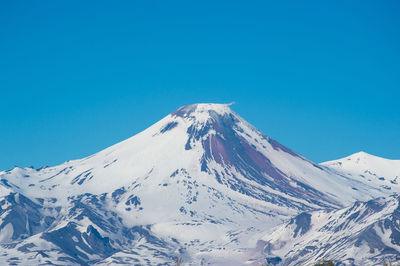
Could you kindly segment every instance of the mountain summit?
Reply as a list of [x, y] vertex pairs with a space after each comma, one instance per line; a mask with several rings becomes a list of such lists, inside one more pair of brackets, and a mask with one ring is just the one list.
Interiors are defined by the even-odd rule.
[[194, 104], [181, 107], [139, 134], [86, 158], [66, 162], [57, 166], [38, 169], [20, 168], [0, 172], [1, 212], [3, 219], [0, 225], [0, 243], [15, 247], [10, 250], [4, 248], [1, 260], [5, 263], [16, 257], [24, 264], [40, 264], [50, 257], [59, 264], [88, 264], [101, 263], [150, 264], [165, 263], [169, 264], [178, 256], [194, 263], [206, 262], [219, 264], [228, 260], [232, 266], [243, 261], [243, 249], [256, 243], [255, 235], [301, 212], [319, 209], [338, 209], [356, 200], [368, 199], [388, 193], [386, 189], [376, 188], [328, 166], [319, 165], [303, 157], [257, 130], [238, 115], [226, 104]]
[[400, 160], [391, 160], [372, 155], [365, 152], [358, 152], [344, 158], [332, 161], [325, 162], [321, 164], [337, 171], [361, 182], [366, 182], [372, 186], [400, 193]]
[[197, 103], [199, 104], [186, 105], [181, 107], [172, 113], [172, 116], [177, 116], [185, 118], [195, 118], [193, 119], [210, 118], [213, 114], [222, 115], [235, 113], [231, 110], [230, 106], [233, 104], [226, 104], [204, 103]]

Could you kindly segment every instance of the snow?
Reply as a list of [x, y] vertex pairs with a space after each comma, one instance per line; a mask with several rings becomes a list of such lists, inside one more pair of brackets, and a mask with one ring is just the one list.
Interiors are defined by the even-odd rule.
[[392, 160], [379, 157], [363, 152], [359, 152], [341, 159], [325, 162], [321, 164], [330, 168], [354, 180], [366, 183], [373, 187], [378, 188], [382, 193], [391, 194], [394, 192], [400, 193], [400, 160]]
[[[244, 263], [248, 258], [248, 249], [253, 247], [265, 232], [302, 211], [309, 211], [328, 206], [333, 209], [352, 204], [356, 200], [365, 200], [390, 194], [389, 190], [381, 188], [381, 184], [395, 186], [389, 181], [399, 174], [398, 162], [360, 154], [347, 160], [329, 162], [318, 165], [276, 143], [244, 120], [231, 109], [229, 104], [202, 104], [185, 106], [170, 114], [139, 134], [88, 157], [41, 169], [21, 168], [0, 172], [0, 178], [6, 180], [9, 185], [0, 184], [0, 197], [13, 193], [20, 193], [37, 202], [36, 198], [43, 198], [44, 213], [57, 218], [48, 230], [56, 230], [66, 227], [69, 222], [75, 222], [82, 233], [92, 224], [100, 234], [119, 240], [125, 238], [118, 232], [111, 233], [100, 227], [89, 217], [78, 219], [70, 213], [74, 200], [80, 197], [81, 202], [89, 201], [91, 194], [101, 199], [102, 209], [95, 210], [108, 219], [115, 214], [125, 227], [143, 226], [160, 239], [172, 244], [187, 248], [188, 256], [199, 262], [205, 259], [221, 263], [230, 259]], [[293, 238], [287, 230], [280, 228], [268, 235], [265, 240], [274, 239], [279, 247], [277, 254], [282, 256], [287, 250], [285, 243]], [[359, 176], [365, 168], [387, 179], [371, 182]], [[328, 220], [326, 212], [322, 212], [312, 218], [312, 228], [319, 228]], [[110, 262], [118, 259], [119, 253], [127, 260], [141, 258], [125, 250], [103, 260]], [[154, 257], [150, 250], [156, 248], [142, 239], [143, 257]], [[227, 154], [226, 148], [236, 144], [249, 154]], [[1, 239], [7, 239], [13, 227], [9, 223], [0, 233]], [[220, 137], [221, 146], [212, 145], [211, 140], [206, 147], [207, 139]], [[45, 242], [36, 238], [41, 234], [29, 236], [39, 245]], [[271, 167], [276, 172], [264, 170], [262, 163]], [[126, 203], [135, 196], [137, 206]], [[247, 166], [246, 155], [253, 164]], [[201, 169], [204, 161], [209, 170]], [[152, 262], [158, 263], [160, 258], [153, 258]], [[236, 160], [231, 160], [233, 155], [238, 155]], [[260, 174], [251, 180], [255, 172]], [[310, 240], [302, 239], [301, 244]]]
[[7, 223], [0, 231], [0, 243], [7, 243], [11, 241], [12, 239], [13, 234], [14, 230], [12, 225], [11, 223]]
[[[289, 260], [293, 264], [309, 264], [323, 258], [327, 259], [336, 260], [343, 262], [348, 259], [354, 259], [356, 265], [370, 265], [376, 256], [380, 255], [381, 250], [389, 247], [394, 249], [400, 251], [400, 247], [391, 243], [390, 237], [393, 231], [387, 230], [382, 232], [382, 227], [378, 226], [380, 222], [397, 216], [396, 210], [399, 206], [399, 196], [393, 196], [386, 199], [381, 198], [374, 200], [375, 204], [361, 203], [357, 203], [350, 207], [335, 211], [328, 211], [324, 210], [311, 212], [311, 226], [305, 234], [294, 237], [293, 233], [296, 227], [296, 223], [287, 223], [274, 228], [272, 233], [265, 234], [260, 240], [264, 241], [264, 246], [268, 244], [271, 248], [269, 253], [264, 256], [278, 256], [285, 260]], [[378, 235], [379, 239], [372, 239], [370, 233], [367, 238], [363, 236], [366, 230], [370, 230], [370, 225]], [[303, 252], [306, 247], [310, 247], [316, 250], [306, 253]], [[381, 204], [382, 208], [374, 209], [370, 206], [376, 206]], [[381, 240], [385, 246], [378, 246]], [[374, 247], [374, 253], [370, 253], [371, 247]], [[300, 253], [305, 255], [298, 256]]]

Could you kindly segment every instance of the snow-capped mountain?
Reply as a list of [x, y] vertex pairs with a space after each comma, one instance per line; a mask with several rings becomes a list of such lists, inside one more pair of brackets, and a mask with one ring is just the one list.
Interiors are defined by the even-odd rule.
[[379, 157], [363, 152], [358, 152], [342, 159], [321, 163], [324, 165], [341, 172], [345, 175], [365, 183], [370, 184], [375, 187], [379, 187], [383, 189], [391, 190], [398, 193], [400, 192], [400, 160], [392, 160]]
[[381, 265], [385, 262], [395, 266], [400, 260], [400, 208], [399, 203], [400, 199], [398, 195], [394, 195], [387, 198], [379, 198], [365, 202], [357, 202], [352, 206], [340, 210], [307, 212], [301, 213], [285, 224], [279, 226], [263, 237], [258, 243], [258, 251], [262, 250], [261, 261], [267, 260], [271, 265], [311, 265], [317, 261], [324, 259], [333, 261], [338, 265]]
[[50, 262], [63, 265], [80, 264], [170, 264], [179, 256], [185, 262], [197, 265], [202, 263], [239, 265], [248, 259], [247, 248], [254, 247], [262, 233], [302, 212], [323, 209], [333, 210], [347, 206], [357, 200], [365, 200], [390, 194], [389, 190], [374, 185], [328, 165], [319, 165], [301, 156], [260, 132], [224, 104], [195, 104], [182, 107], [142, 132], [124, 141], [84, 159], [69, 161], [57, 166], [37, 169], [21, 168], [0, 172], [0, 263], [40, 264]]

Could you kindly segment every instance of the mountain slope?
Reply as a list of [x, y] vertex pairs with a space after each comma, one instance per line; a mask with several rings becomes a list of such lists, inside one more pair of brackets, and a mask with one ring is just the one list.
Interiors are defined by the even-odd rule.
[[261, 260], [265, 259], [273, 264], [282, 265], [308, 265], [322, 259], [332, 260], [340, 265], [380, 265], [384, 262], [395, 262], [400, 260], [400, 218], [399, 195], [386, 198], [380, 198], [364, 202], [357, 202], [352, 206], [341, 210], [329, 211], [324, 210], [301, 214], [292, 219], [287, 223], [276, 228], [270, 233], [264, 236], [258, 243], [263, 253]]
[[[366, 200], [389, 193], [386, 189], [376, 188], [332, 168], [313, 163], [260, 132], [231, 110], [227, 104], [196, 104], [182, 107], [139, 134], [84, 159], [69, 161], [57, 166], [37, 169], [21, 168], [0, 172], [0, 198], [4, 204], [2, 217], [14, 213], [25, 219], [24, 225], [2, 218], [0, 236], [2, 247], [0, 261], [4, 263], [17, 262], [34, 264], [52, 261], [62, 264], [127, 263], [153, 264], [162, 263], [169, 264], [178, 256], [194, 263], [207, 262], [220, 264], [227, 260], [231, 266], [244, 260], [243, 250], [257, 242], [257, 235], [301, 212], [319, 209], [338, 209], [357, 200]], [[23, 203], [12, 198], [24, 199]], [[30, 219], [31, 214], [38, 218]]]
[[338, 171], [349, 177], [371, 185], [378, 188], [389, 190], [399, 193], [400, 191], [400, 160], [393, 160], [377, 157], [364, 152], [359, 152], [344, 158], [326, 162], [320, 164], [331, 168]]

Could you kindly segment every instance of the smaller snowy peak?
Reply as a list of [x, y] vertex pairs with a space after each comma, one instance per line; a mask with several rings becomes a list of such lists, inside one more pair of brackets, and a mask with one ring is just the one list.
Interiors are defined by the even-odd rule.
[[387, 160], [387, 159], [370, 154], [363, 151], [359, 151], [361, 152], [358, 152], [346, 157], [345, 159], [352, 160], [366, 160], [375, 159], [381, 160], [379, 159]]
[[389, 163], [396, 164], [400, 165], [400, 160], [393, 160], [380, 157], [361, 151], [359, 152], [355, 153], [343, 158], [336, 160], [329, 161], [321, 163], [323, 165], [343, 165], [345, 161], [346, 162], [353, 164], [367, 164], [374, 163], [372, 164], [381, 163]]
[[396, 192], [400, 192], [400, 160], [395, 160], [387, 159], [369, 154], [361, 151], [341, 159], [325, 162], [321, 164], [323, 165], [340, 172], [347, 176], [352, 177], [384, 190]]
[[363, 151], [358, 152], [354, 153], [347, 157], [372, 157], [370, 156], [377, 157], [375, 156], [374, 156]]

